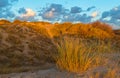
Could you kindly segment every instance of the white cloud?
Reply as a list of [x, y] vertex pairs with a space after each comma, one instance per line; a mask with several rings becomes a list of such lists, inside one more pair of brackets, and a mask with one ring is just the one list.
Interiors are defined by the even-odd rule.
[[16, 19], [28, 21], [36, 21], [38, 19], [35, 18], [36, 14], [32, 9], [28, 8], [24, 9], [26, 10], [26, 13], [22, 14], [21, 15], [16, 17]]
[[0, 20], [6, 20], [6, 18], [0, 18]]
[[120, 8], [117, 7], [113, 8], [115, 11], [120, 10], [118, 9]]
[[48, 11], [50, 12], [46, 12], [44, 16], [47, 18], [53, 18], [54, 16], [54, 12], [52, 11]]
[[99, 13], [98, 11], [94, 11], [91, 15], [94, 19], [96, 17], [100, 14]]
[[36, 14], [32, 9], [28, 8], [26, 9], [26, 13], [21, 15], [21, 17], [34, 17]]

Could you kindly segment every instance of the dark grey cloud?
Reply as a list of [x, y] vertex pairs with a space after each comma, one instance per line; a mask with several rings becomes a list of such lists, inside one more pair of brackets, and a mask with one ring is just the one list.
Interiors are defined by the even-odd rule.
[[48, 7], [45, 7], [38, 11], [40, 13], [38, 15], [42, 17], [43, 19], [51, 21], [58, 21], [62, 16], [62, 15], [66, 14], [69, 10], [64, 8], [61, 4], [52, 4]]
[[120, 6], [119, 6], [117, 7], [116, 7], [111, 10], [110, 11], [110, 15], [111, 17], [116, 19], [120, 19]]
[[86, 23], [91, 22], [92, 17], [87, 15], [88, 14], [75, 14], [77, 15], [73, 14], [71, 14], [64, 16], [65, 17], [61, 20], [64, 22], [81, 22]]
[[102, 13], [102, 18], [106, 18], [106, 17], [110, 16], [110, 12], [106, 11]]
[[82, 12], [82, 8], [81, 8], [77, 6], [73, 6], [75, 7], [71, 7], [71, 11], [69, 12], [74, 13], [78, 13]]
[[62, 5], [60, 4], [51, 4], [49, 8], [48, 7], [47, 11], [51, 11], [53, 8], [54, 10], [53, 11], [59, 13], [63, 12], [62, 11]]
[[112, 18], [116, 19], [120, 19], [120, 6], [116, 7], [108, 11], [106, 11], [102, 13], [102, 17], [101, 18], [111, 17]]
[[84, 23], [86, 23], [91, 22], [92, 18], [93, 17], [86, 15], [88, 14], [84, 14], [80, 16], [79, 15], [78, 20]]
[[94, 6], [90, 6], [92, 7], [88, 7], [87, 10], [87, 11], [91, 11], [93, 9], [97, 7]]
[[[108, 11], [103, 12], [102, 15], [100, 19], [102, 22], [112, 23], [113, 24], [120, 26], [120, 6], [117, 7], [115, 7]], [[107, 18], [110, 18], [110, 19], [107, 19]], [[106, 19], [105, 19], [106, 18]]]
[[9, 0], [0, 0], [0, 8], [7, 7], [9, 5], [10, 5], [8, 1]]
[[12, 5], [16, 2], [18, 2], [18, 0], [0, 0], [0, 11], [1, 15], [0, 13], [0, 18], [11, 18], [15, 17], [15, 15], [13, 11], [11, 11]]
[[6, 8], [11, 6], [16, 2], [18, 2], [18, 0], [0, 0], [0, 8]]
[[25, 14], [27, 12], [25, 8], [23, 7], [24, 8], [19, 8], [18, 13], [21, 14]]

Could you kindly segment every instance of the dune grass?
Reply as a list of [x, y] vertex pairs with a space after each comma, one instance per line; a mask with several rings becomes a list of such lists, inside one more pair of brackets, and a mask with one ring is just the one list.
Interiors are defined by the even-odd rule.
[[[108, 61], [109, 59], [104, 56], [105, 52], [107, 54], [114, 52], [118, 49], [120, 49], [120, 44], [119, 37], [115, 37], [118, 39], [114, 39], [114, 35], [115, 35], [112, 29], [106, 24], [99, 22], [97, 22], [89, 24], [84, 24], [80, 23], [74, 24], [67, 22], [69, 23], [57, 24], [51, 24], [44, 22], [24, 22], [17, 20], [15, 22], [6, 24], [4, 23], [8, 21], [3, 21], [1, 25], [0, 26], [0, 33], [1, 31], [0, 38], [0, 44], [1, 42], [0, 53], [1, 57], [0, 58], [0, 73], [4, 73], [19, 72], [30, 70], [32, 70], [30, 66], [30, 68], [25, 68], [23, 67], [27, 65], [31, 65], [34, 67], [33, 65], [40, 65], [43, 63], [49, 62], [56, 63], [57, 67], [61, 70], [65, 70], [78, 73], [79, 72], [83, 72], [98, 66], [102, 66], [106, 64], [106, 60]], [[116, 75], [113, 73], [117, 70], [112, 69], [114, 70], [109, 70], [107, 74], [106, 73], [106, 78], [109, 78]], [[3, 35], [3, 33], [8, 34], [8, 36], [4, 41], [9, 44], [11, 44], [11, 47], [4, 43], [1, 43]], [[28, 56], [26, 53], [22, 53], [27, 50], [24, 49], [25, 45], [28, 45]], [[68, 38], [63, 38], [59, 41], [56, 40], [56, 42], [53, 40], [56, 38], [58, 39], [64, 36], [68, 36], [66, 37]], [[56, 47], [52, 42], [58, 43], [57, 46], [58, 53], [57, 54]], [[113, 39], [115, 40], [111, 42], [106, 39]], [[98, 73], [99, 74], [92, 78], [98, 78], [96, 77], [100, 74]], [[118, 57], [114, 57], [119, 61]], [[53, 58], [53, 57], [55, 56], [55, 62]], [[54, 37], [50, 37], [51, 34]], [[114, 58], [111, 59], [114, 60]], [[67, 37], [72, 37], [70, 38]], [[115, 47], [117, 46], [118, 48]], [[117, 77], [112, 77], [115, 78]]]
[[53, 37], [59, 37], [61, 35], [74, 35], [84, 38], [93, 38], [104, 39], [108, 38], [109, 39], [114, 37], [114, 34], [112, 29], [109, 25], [99, 22], [93, 22], [92, 24], [88, 24], [78, 23], [73, 24], [69, 22], [65, 22], [67, 23], [58, 24], [54, 24], [54, 25], [50, 30]]
[[98, 66], [102, 64], [103, 63], [101, 58], [104, 56], [101, 56], [101, 53], [103, 53], [111, 51], [112, 49], [109, 42], [107, 43], [102, 42], [104, 41], [95, 41], [92, 43], [86, 41], [81, 39], [77, 39], [67, 38], [66, 39], [62, 39], [60, 43], [58, 45], [58, 54], [56, 58], [57, 58], [57, 62], [56, 63], [59, 69], [64, 70], [66, 70], [72, 72], [83, 72], [89, 69], [89, 68]]

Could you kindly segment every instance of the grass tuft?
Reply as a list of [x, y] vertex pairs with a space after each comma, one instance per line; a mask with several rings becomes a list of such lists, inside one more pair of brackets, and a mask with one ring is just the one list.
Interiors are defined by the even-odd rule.
[[92, 67], [100, 65], [103, 62], [101, 62], [102, 60], [101, 59], [102, 57], [100, 53], [101, 53], [103, 52], [101, 51], [106, 52], [110, 51], [111, 47], [105, 47], [109, 45], [110, 44], [106, 44], [105, 46], [105, 43], [98, 41], [95, 42], [91, 44], [88, 42], [81, 39], [82, 40], [78, 39], [67, 38], [62, 40], [61, 40], [60, 44], [58, 46], [58, 50], [57, 61], [56, 63], [59, 69], [60, 68], [62, 70], [66, 70], [72, 72], [83, 72], [87, 70]]

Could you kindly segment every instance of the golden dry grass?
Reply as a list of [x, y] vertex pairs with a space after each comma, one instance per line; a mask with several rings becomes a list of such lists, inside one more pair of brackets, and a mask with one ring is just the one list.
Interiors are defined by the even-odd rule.
[[60, 68], [62, 70], [66, 70], [72, 72], [82, 72], [88, 70], [90, 68], [95, 67], [101, 65], [102, 61], [101, 63], [102, 59], [101, 61], [102, 56], [99, 54], [104, 53], [108, 53], [114, 50], [111, 49], [113, 49], [110, 43], [108, 42], [109, 43], [105, 43], [102, 41], [94, 41], [91, 45], [89, 42], [77, 39], [67, 38], [63, 39], [58, 45], [58, 54], [56, 60], [57, 58], [57, 62], [56, 63], [59, 69]]
[[[99, 66], [106, 66], [108, 58], [106, 59], [104, 55], [105, 53], [109, 54], [110, 53], [119, 51], [120, 47], [118, 43], [117, 43], [120, 38], [118, 38], [109, 25], [103, 23], [97, 22], [89, 24], [78, 23], [76, 24], [68, 23], [70, 22], [60, 24], [58, 23], [53, 24], [45, 22], [29, 22], [16, 20], [12, 23], [11, 23], [7, 21], [0, 21], [1, 22], [0, 29], [0, 57], [0, 68], [5, 67], [2, 69], [0, 69], [0, 73], [5, 72], [9, 73], [12, 67], [30, 66], [39, 66], [44, 63], [49, 62], [56, 63], [56, 64], [60, 70], [66, 70], [72, 72], [83, 72], [88, 70], [89, 69]], [[105, 77], [112, 77], [112, 74], [114, 74], [114, 69], [108, 72]], [[13, 72], [18, 71], [24, 71], [24, 68], [17, 69], [13, 70]], [[112, 78], [116, 77], [115, 74]], [[6, 34], [6, 38], [5, 36], [4, 34]], [[97, 74], [96, 77], [94, 78], [97, 78]], [[116, 39], [116, 40], [113, 39], [117, 38]], [[120, 57], [115, 57], [118, 58]]]
[[113, 38], [114, 36], [113, 30], [112, 29], [109, 25], [102, 23], [98, 23], [94, 25], [94, 23], [90, 24], [77, 23], [77, 24], [68, 23], [64, 23], [62, 24], [56, 24], [50, 29], [53, 36], [53, 37], [57, 37], [63, 35], [76, 35], [80, 37], [87, 38], [96, 38], [100, 39]]

